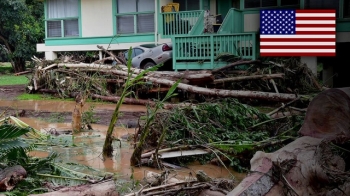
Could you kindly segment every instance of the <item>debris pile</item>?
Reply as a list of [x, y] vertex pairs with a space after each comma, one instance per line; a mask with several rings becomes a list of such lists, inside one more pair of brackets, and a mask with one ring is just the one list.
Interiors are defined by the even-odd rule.
[[[139, 79], [142, 83], [134, 87], [136, 94], [168, 91], [169, 87], [179, 80], [178, 91], [186, 94], [209, 97], [228, 97], [253, 100], [262, 100], [278, 102], [290, 101], [296, 98], [300, 95], [306, 95], [322, 90], [320, 85], [315, 77], [305, 65], [300, 63], [297, 59], [292, 58], [287, 60], [279, 60], [278, 62], [257, 60], [253, 61], [239, 60], [224, 67], [212, 70], [186, 71], [172, 72], [174, 71], [157, 71], [153, 69], [143, 72], [143, 70], [131, 68], [132, 78], [136, 78], [140, 73]], [[118, 101], [118, 96], [126, 81], [128, 74], [128, 68], [124, 59], [119, 57], [99, 46], [99, 48], [103, 50], [111, 56], [102, 60], [98, 60], [91, 64], [81, 63], [71, 58], [63, 58], [55, 62], [42, 60], [35, 57], [36, 66], [33, 70], [33, 74], [28, 86], [28, 91], [31, 93], [41, 92], [46, 93], [55, 93], [61, 97], [73, 97], [74, 93], [83, 92], [88, 91], [90, 98], [111, 101]], [[135, 95], [124, 101], [131, 104], [148, 104], [152, 102], [140, 99], [135, 100]], [[105, 59], [109, 60], [113, 59], [118, 64], [103, 64]]]

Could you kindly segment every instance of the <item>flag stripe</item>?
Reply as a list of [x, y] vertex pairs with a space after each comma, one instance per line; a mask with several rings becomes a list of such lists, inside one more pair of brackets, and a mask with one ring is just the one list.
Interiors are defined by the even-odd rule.
[[335, 17], [296, 17], [296, 20], [327, 20], [325, 21], [330, 20], [334, 20], [337, 18]]
[[317, 33], [317, 34], [330, 35], [334, 35], [335, 37], [335, 31], [315, 31], [317, 32], [313, 31], [299, 31], [301, 32], [296, 32], [297, 35], [308, 35], [312, 34], [310, 35]]
[[332, 18], [336, 17], [336, 14], [334, 13], [298, 13], [297, 11], [296, 15], [297, 19], [299, 17], [331, 17], [329, 18], [334, 17]]
[[[278, 53], [270, 53], [264, 52], [266, 53], [261, 53], [260, 56], [267, 57], [285, 57], [289, 56], [287, 57], [294, 56], [320, 56], [320, 53], [282, 53], [284, 54]], [[329, 57], [334, 56], [332, 57], [336, 56], [335, 52], [330, 52], [332, 53], [322, 53], [322, 56], [327, 56]]]
[[318, 28], [323, 27], [334, 27], [335, 29], [336, 25], [337, 24], [296, 24], [296, 28], [308, 27], [312, 28], [310, 27], [320, 27]]
[[335, 31], [335, 27], [325, 28], [308, 28], [302, 27], [304, 28], [296, 28], [296, 31]]
[[335, 34], [334, 33], [330, 35], [328, 34], [320, 34], [310, 35], [306, 34], [294, 35], [260, 35], [261, 38], [336, 38]]
[[335, 43], [333, 42], [302, 42], [298, 42], [292, 41], [294, 42], [263, 42], [259, 45], [264, 46], [323, 46], [321, 45], [328, 46], [335, 46]]
[[271, 42], [277, 42], [281, 43], [290, 42], [317, 42], [315, 43], [322, 42], [333, 42], [335, 45], [335, 39], [319, 39], [315, 38], [317, 39], [299, 38], [301, 39], [288, 38], [276, 39], [262, 38], [261, 40], [260, 38], [261, 45], [262, 43]]
[[336, 24], [335, 20], [296, 20], [295, 24]]
[[[278, 50], [285, 49], [296, 49], [301, 50], [308, 49], [308, 52], [310, 52], [309, 49], [315, 50], [317, 51], [323, 49], [335, 49], [336, 47], [337, 46], [333, 45], [312, 46], [302, 45], [304, 46], [296, 45], [298, 46], [289, 45], [281, 46], [283, 45], [278, 45]], [[265, 48], [266, 49], [276, 49], [276, 46], [274, 45], [265, 46], [267, 45], [261, 45], [260, 48], [263, 52]]]
[[316, 10], [309, 10], [305, 9], [307, 10], [296, 10], [296, 13], [335, 13], [335, 10], [333, 10], [329, 9], [329, 10], [326, 9], [322, 10], [324, 9]]
[[335, 49], [315, 49], [311, 51], [309, 50], [311, 49], [263, 49], [259, 50], [262, 52], [275, 53], [328, 53], [335, 52]]

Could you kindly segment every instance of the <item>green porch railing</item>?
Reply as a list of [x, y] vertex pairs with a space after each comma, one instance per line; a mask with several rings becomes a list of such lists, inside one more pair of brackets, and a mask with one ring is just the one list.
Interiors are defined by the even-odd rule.
[[219, 34], [237, 33], [241, 33], [244, 32], [243, 24], [244, 25], [243, 11], [233, 8], [231, 8], [225, 18], [217, 32]]
[[[215, 59], [220, 55], [227, 53], [247, 59], [256, 59], [256, 33], [237, 33], [233, 34], [212, 34], [208, 35], [186, 36], [176, 36], [172, 37], [173, 49], [173, 70], [183, 69], [212, 69], [218, 66], [223, 66], [227, 62], [221, 62]], [[182, 64], [186, 63], [186, 68]]]
[[189, 34], [190, 31], [196, 26], [195, 30], [201, 27], [197, 25], [199, 18], [204, 16], [204, 11], [200, 10], [196, 11], [191, 11], [171, 12], [165, 12], [161, 13], [162, 24], [162, 37], [165, 38], [170, 38], [175, 35], [184, 35]]

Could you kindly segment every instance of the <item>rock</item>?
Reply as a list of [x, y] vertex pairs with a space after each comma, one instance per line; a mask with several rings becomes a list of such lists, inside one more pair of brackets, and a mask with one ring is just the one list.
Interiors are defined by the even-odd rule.
[[228, 195], [237, 196], [260, 195], [272, 196], [275, 195], [286, 195], [286, 190], [292, 195], [326, 195], [330, 192], [338, 193], [335, 187], [344, 187], [343, 191], [346, 195], [350, 195], [350, 189], [345, 186], [349, 184], [349, 177], [345, 178], [341, 176], [337, 176], [337, 171], [339, 174], [344, 173], [345, 167], [345, 161], [340, 157], [332, 152], [328, 144], [321, 139], [304, 136], [292, 142], [284, 147], [273, 153], [265, 153], [260, 151], [256, 152], [251, 161], [251, 174], [242, 180], [240, 184], [233, 189]]
[[198, 196], [224, 196], [227, 195], [219, 191], [214, 191], [207, 189], [206, 189], [202, 191], [201, 192]]
[[305, 120], [299, 132], [303, 135], [328, 140], [334, 140], [339, 142], [343, 142], [349, 140], [350, 138], [350, 87], [346, 88], [339, 88], [329, 89], [322, 92], [317, 95], [310, 103], [307, 110]]
[[196, 173], [197, 180], [200, 182], [209, 182], [213, 180], [204, 172], [205, 171], [200, 170], [199, 169]]
[[4, 170], [0, 171], [0, 191], [9, 191], [13, 189], [16, 185], [16, 184], [22, 180], [27, 177], [27, 173], [25, 169], [21, 166], [20, 165], [16, 165], [16, 166], [5, 168]]

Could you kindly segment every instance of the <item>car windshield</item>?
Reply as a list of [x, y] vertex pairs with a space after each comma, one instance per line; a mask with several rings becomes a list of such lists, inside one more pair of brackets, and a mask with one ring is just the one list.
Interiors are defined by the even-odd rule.
[[143, 44], [145, 45], [140, 45], [141, 47], [148, 48], [153, 48], [162, 44]]

